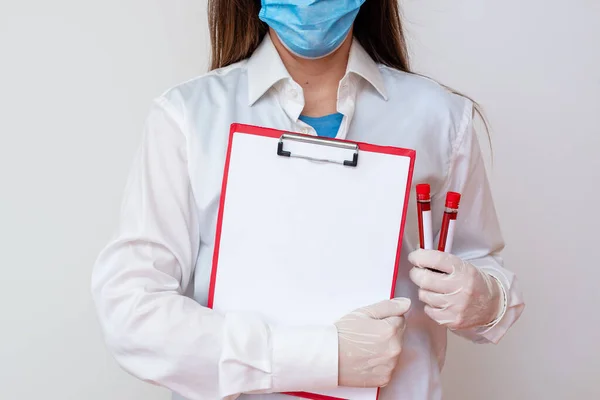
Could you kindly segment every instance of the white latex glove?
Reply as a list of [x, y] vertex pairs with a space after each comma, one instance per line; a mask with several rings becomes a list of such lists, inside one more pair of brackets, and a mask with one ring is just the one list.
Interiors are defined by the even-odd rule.
[[[419, 249], [409, 254], [409, 260], [415, 267], [410, 272], [411, 279], [419, 288], [419, 298], [425, 305], [425, 313], [440, 325], [444, 325], [453, 330], [460, 330], [486, 326], [498, 319], [504, 308], [504, 295], [499, 282], [493, 277], [474, 266], [451, 254], [432, 250], [425, 250]], [[444, 273], [431, 271], [426, 268], [439, 271]]]
[[389, 383], [393, 372], [397, 364], [402, 348], [403, 335], [406, 325], [404, 314], [410, 309], [411, 301], [406, 298], [397, 298], [399, 299], [388, 300], [366, 307], [357, 310], [342, 318], [335, 324], [337, 328], [339, 337], [339, 385], [347, 387], [384, 387]]

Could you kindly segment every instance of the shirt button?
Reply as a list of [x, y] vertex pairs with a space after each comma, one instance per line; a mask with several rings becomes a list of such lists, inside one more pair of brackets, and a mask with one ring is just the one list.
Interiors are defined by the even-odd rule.
[[297, 98], [298, 96], [298, 92], [297, 90], [292, 88], [293, 89], [289, 89], [289, 93], [293, 98]]
[[302, 131], [304, 134], [308, 134], [310, 133], [310, 129], [308, 128], [303, 128]]

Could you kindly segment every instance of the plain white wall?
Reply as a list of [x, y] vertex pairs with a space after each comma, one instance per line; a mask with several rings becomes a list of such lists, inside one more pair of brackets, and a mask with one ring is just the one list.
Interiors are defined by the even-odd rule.
[[[98, 3], [67, 0], [21, 2], [0, 0], [0, 254], [3, 266], [0, 296], [0, 399], [159, 400], [169, 398], [166, 392], [139, 382], [120, 371], [104, 348], [89, 294], [89, 275], [95, 258], [114, 228], [122, 190], [150, 100], [167, 88], [206, 70], [208, 45], [204, 0], [106, 0]], [[494, 169], [489, 171], [508, 245], [505, 254], [506, 264], [520, 275], [528, 306], [522, 319], [499, 346], [478, 346], [452, 339], [445, 374], [446, 398], [466, 400], [600, 398], [600, 388], [595, 384], [600, 368], [599, 290], [600, 270], [596, 248], [600, 220], [594, 206], [600, 195], [600, 130], [597, 118], [600, 113], [600, 3], [594, 0], [497, 1], [485, 0], [404, 0], [406, 23], [416, 69], [465, 92], [483, 104], [493, 125]]]
[[90, 271], [98, 253], [114, 229], [127, 171], [141, 136], [141, 129], [152, 98], [167, 88], [206, 69], [208, 38], [206, 30], [206, 4], [204, 0], [108, 0], [98, 1], [54, 0], [0, 1], [0, 218], [2, 274], [0, 297], [0, 400], [147, 400], [168, 399], [167, 393], [133, 379], [119, 369], [105, 350], [90, 298]]
[[499, 346], [475, 346], [460, 340], [452, 340], [444, 381], [448, 399], [472, 400], [489, 399], [600, 399], [598, 376], [600, 372], [600, 317], [597, 311], [600, 303], [600, 263], [595, 256], [598, 243], [600, 218], [595, 208], [600, 197], [600, 123], [600, 2], [591, 0], [503, 0], [405, 0], [405, 11], [417, 68], [469, 94], [483, 104], [492, 123], [494, 167], [490, 172], [496, 201], [506, 239], [505, 264], [519, 275], [528, 305], [522, 318]]

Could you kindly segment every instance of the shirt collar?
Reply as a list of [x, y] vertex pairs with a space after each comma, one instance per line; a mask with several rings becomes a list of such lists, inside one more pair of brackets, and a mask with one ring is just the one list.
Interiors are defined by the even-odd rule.
[[351, 47], [347, 69], [346, 75], [352, 73], [357, 75], [365, 80], [373, 86], [385, 101], [387, 101], [387, 94], [381, 72], [377, 64], [359, 43], [358, 40], [354, 39]]
[[[266, 34], [262, 42], [249, 59], [247, 67], [248, 75], [248, 83], [249, 105], [251, 106], [279, 81], [291, 78], [280, 57], [269, 35], [270, 34]], [[357, 41], [353, 40], [350, 52], [346, 75], [355, 74], [370, 83], [385, 100], [387, 100], [387, 96], [382, 75], [377, 64]]]

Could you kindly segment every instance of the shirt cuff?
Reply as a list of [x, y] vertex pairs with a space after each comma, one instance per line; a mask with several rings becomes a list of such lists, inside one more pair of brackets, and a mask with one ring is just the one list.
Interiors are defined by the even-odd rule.
[[332, 325], [323, 327], [272, 327], [272, 388], [274, 392], [306, 391], [337, 388], [338, 384], [338, 335], [336, 327]]

